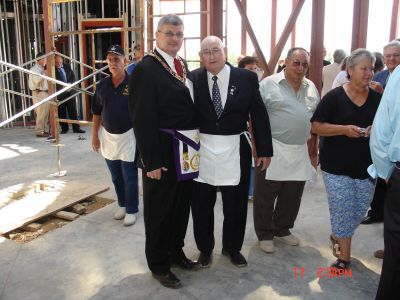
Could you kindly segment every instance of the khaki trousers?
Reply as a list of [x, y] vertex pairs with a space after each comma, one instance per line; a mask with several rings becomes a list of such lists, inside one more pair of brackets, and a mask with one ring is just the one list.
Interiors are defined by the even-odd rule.
[[[50, 131], [49, 120], [50, 103], [48, 102], [47, 102], [35, 108], [36, 118], [36, 126], [35, 128], [36, 134], [42, 134]], [[33, 91], [32, 93], [33, 99], [33, 103], [35, 104], [39, 102], [45, 98], [48, 97], [48, 93], [43, 91], [44, 92]]]

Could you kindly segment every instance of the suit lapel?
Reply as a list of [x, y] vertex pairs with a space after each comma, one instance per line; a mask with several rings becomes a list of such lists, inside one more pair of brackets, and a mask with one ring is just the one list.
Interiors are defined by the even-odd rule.
[[207, 99], [206, 102], [208, 103], [209, 107], [215, 115], [216, 116], [215, 108], [211, 97], [209, 88], [207, 71], [204, 67], [203, 70], [200, 75], [199, 85], [199, 89], [205, 94], [203, 99]]
[[[187, 95], [187, 97], [185, 97], [192, 105], [193, 103], [193, 101], [190, 94], [189, 90], [185, 84], [183, 83], [178, 79], [173, 77], [169, 72], [157, 59], [153, 57], [160, 65], [168, 75], [168, 76], [171, 80], [173, 82], [181, 87]], [[162, 55], [155, 49], [153, 50], [154, 54], [157, 55], [168, 67], [168, 64]], [[186, 68], [186, 72], [187, 70], [186, 65], [185, 63], [183, 67]]]
[[238, 91], [239, 81], [238, 75], [236, 71], [236, 68], [230, 65], [230, 71], [229, 82], [228, 86], [227, 97], [226, 102], [224, 107], [224, 111], [228, 110], [230, 106], [231, 106], [235, 99]]

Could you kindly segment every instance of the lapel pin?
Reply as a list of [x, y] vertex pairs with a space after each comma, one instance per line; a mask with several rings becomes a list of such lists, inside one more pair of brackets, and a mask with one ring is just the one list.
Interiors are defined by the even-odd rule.
[[236, 91], [236, 86], [232, 85], [230, 89], [229, 94], [233, 96], [235, 91]]

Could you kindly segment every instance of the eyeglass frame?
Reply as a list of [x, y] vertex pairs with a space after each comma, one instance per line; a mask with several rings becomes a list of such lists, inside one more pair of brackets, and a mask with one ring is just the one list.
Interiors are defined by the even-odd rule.
[[399, 56], [400, 58], [400, 54], [391, 54], [389, 55], [384, 55], [384, 58], [387, 59], [395, 58], [396, 60]]
[[215, 48], [208, 50], [209, 49], [201, 50], [199, 53], [202, 55], [209, 57], [211, 57], [211, 55], [216, 56], [218, 53], [218, 56], [221, 52], [222, 54], [222, 49], [218, 48]]
[[158, 32], [163, 33], [166, 37], [171, 38], [173, 38], [175, 35], [178, 39], [182, 39], [184, 38], [184, 34], [185, 33], [181, 32], [174, 33], [170, 31], [165, 32], [160, 30], [157, 30]]
[[303, 62], [302, 64], [299, 60], [292, 60], [291, 63], [293, 67], [298, 67], [302, 66], [304, 69], [308, 69], [310, 66], [311, 65], [307, 62]]

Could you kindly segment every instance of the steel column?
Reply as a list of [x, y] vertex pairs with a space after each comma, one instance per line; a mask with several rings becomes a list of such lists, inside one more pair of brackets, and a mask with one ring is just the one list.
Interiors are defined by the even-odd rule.
[[392, 11], [391, 19], [391, 23], [389, 39], [390, 41], [395, 39], [398, 38], [398, 26], [399, 8], [399, 0], [393, 0]]
[[270, 58], [275, 50], [276, 42], [276, 38], [277, 20], [277, 0], [272, 0], [271, 5], [271, 33], [270, 52]]
[[[241, 26], [241, 54], [246, 55], [247, 53], [247, 38], [246, 25], [244, 20], [242, 17]], [[245, 14], [247, 14], [247, 0], [241, 0], [241, 1], [243, 8]]]
[[[295, 23], [291, 32], [291, 46], [292, 48], [296, 46], [296, 26]], [[292, 12], [296, 6], [298, 1], [296, 0], [292, 0]]]
[[[209, 13], [204, 14], [202, 13], [200, 17], [200, 39], [203, 40], [208, 34], [209, 36]], [[203, 11], [208, 11], [209, 7], [209, 0], [200, 0], [200, 10]]]
[[354, 0], [353, 17], [352, 40], [351, 49], [352, 51], [358, 48], [365, 48], [366, 46], [367, 36], [368, 20], [369, 0]]
[[310, 79], [313, 81], [319, 92], [321, 92], [322, 86], [322, 79], [323, 57], [324, 30], [325, 8], [325, 0], [313, 0], [312, 5], [312, 16], [311, 39], [311, 46], [310, 69]]
[[214, 1], [210, 1], [210, 30], [210, 34], [218, 37], [222, 39], [223, 39], [223, 0], [212, 0]]

